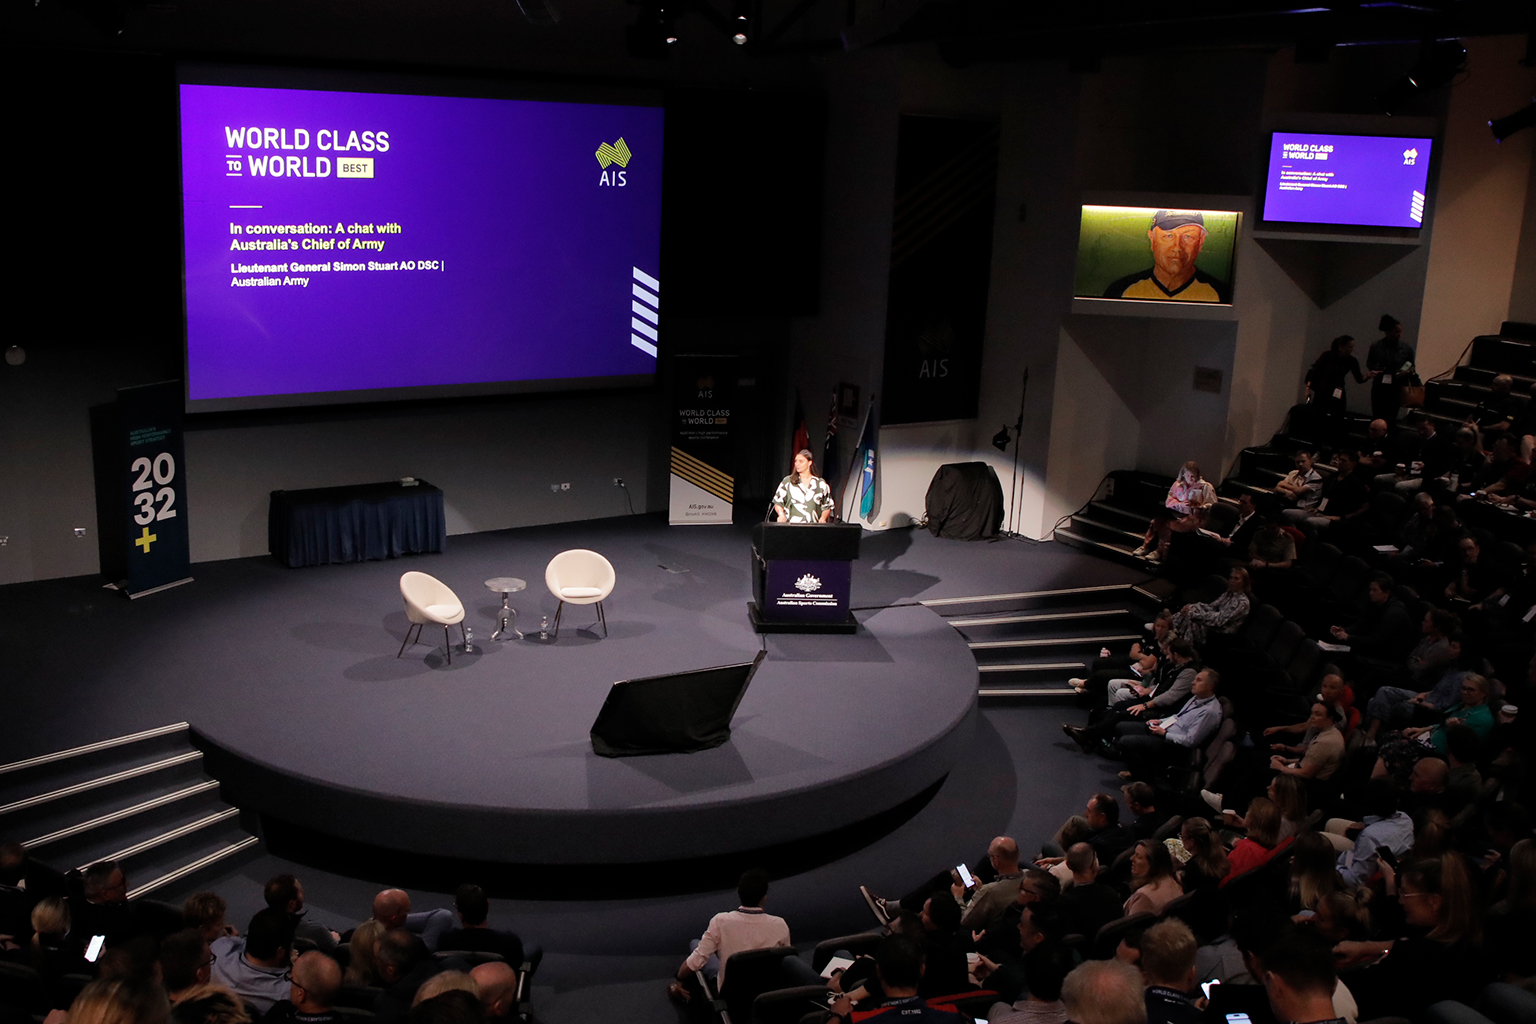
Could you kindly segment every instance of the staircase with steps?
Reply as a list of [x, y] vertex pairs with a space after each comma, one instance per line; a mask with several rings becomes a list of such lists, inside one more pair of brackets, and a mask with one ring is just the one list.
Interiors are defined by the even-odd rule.
[[220, 801], [218, 783], [203, 772], [201, 752], [192, 746], [188, 723], [182, 722], [0, 766], [0, 834], [22, 843], [34, 858], [64, 873], [106, 859], [120, 861], [130, 884], [130, 900], [186, 881], [215, 866], [225, 870], [235, 858], [252, 855], [260, 840], [240, 827], [239, 810]]
[[1094, 500], [1055, 529], [1052, 538], [1068, 545], [1153, 573], [1155, 564], [1133, 554], [1144, 538], [1151, 516], [1162, 506], [1174, 478], [1140, 471], [1115, 471], [1110, 474]]
[[984, 699], [1021, 699], [1031, 701], [1074, 701], [1077, 693], [1065, 684], [1068, 678], [1087, 675], [1087, 667], [1105, 646], [1124, 654], [1160, 603], [1157, 593], [1133, 584], [1114, 585], [922, 601], [962, 634], [977, 661], [980, 674], [978, 696]]

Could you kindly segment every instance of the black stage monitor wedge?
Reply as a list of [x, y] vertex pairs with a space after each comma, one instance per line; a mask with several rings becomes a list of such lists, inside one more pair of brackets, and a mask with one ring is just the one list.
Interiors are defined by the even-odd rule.
[[595, 754], [616, 757], [672, 753], [691, 753], [719, 747], [730, 738], [730, 722], [766, 652], [759, 652], [751, 662], [688, 671], [674, 674], [614, 682], [589, 733]]

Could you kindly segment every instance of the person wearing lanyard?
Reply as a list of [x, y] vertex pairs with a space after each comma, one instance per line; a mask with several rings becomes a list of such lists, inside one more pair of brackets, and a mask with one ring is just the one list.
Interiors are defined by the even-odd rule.
[[833, 1017], [842, 1021], [877, 1019], [905, 1024], [956, 1024], [957, 1014], [928, 1006], [917, 994], [924, 968], [924, 949], [916, 939], [895, 932], [882, 939], [875, 951], [877, 975], [884, 993], [882, 1004], [871, 1011], [856, 1011], [847, 995], [840, 996], [830, 1007]]
[[1370, 392], [1373, 418], [1385, 420], [1389, 424], [1394, 423], [1400, 410], [1401, 392], [1404, 375], [1413, 373], [1415, 354], [1413, 348], [1403, 342], [1403, 325], [1390, 315], [1383, 314], [1377, 326], [1384, 336], [1371, 345], [1367, 355], [1366, 369], [1377, 373]]

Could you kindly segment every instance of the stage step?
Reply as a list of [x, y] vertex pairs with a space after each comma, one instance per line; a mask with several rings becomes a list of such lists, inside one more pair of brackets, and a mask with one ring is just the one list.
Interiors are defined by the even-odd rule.
[[1133, 554], [1137, 545], [1108, 542], [1094, 539], [1061, 526], [1053, 532], [1054, 539], [1075, 548], [1105, 557], [1117, 562], [1147, 571], [1155, 570], [1155, 564]]
[[1080, 696], [1065, 683], [1069, 678], [1085, 676], [1092, 661], [1105, 646], [1122, 653], [1141, 636], [1133, 630], [1149, 619], [1159, 600], [1146, 588], [1157, 581], [1145, 583], [942, 599], [926, 602], [962, 634], [977, 663], [979, 699], [1076, 704]]
[[0, 765], [0, 833], [18, 837], [32, 856], [62, 872], [81, 870], [101, 860], [117, 860], [130, 880], [129, 899], [191, 881], [257, 846], [260, 841], [240, 827], [240, 810], [219, 799], [219, 783], [203, 773], [203, 753], [192, 746], [189, 727], [183, 722]]

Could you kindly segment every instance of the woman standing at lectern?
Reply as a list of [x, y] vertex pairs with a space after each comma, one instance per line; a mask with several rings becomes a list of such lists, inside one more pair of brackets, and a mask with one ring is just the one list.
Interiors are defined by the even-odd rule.
[[782, 480], [772, 500], [776, 521], [795, 523], [824, 523], [829, 521], [834, 504], [829, 487], [825, 480], [812, 474], [813, 456], [809, 450], [801, 449], [793, 459], [793, 472]]

